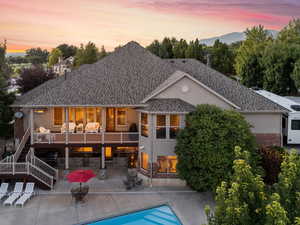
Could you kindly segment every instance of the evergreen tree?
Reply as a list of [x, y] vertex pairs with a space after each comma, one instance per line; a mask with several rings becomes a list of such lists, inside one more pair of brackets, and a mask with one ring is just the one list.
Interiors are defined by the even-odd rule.
[[173, 47], [171, 39], [166, 37], [167, 38], [164, 38], [160, 46], [159, 51], [159, 56], [162, 58], [173, 58]]
[[205, 58], [204, 47], [199, 41], [197, 38], [195, 41], [191, 41], [186, 51], [185, 52], [185, 57], [188, 58], [193, 58], [198, 60], [204, 63], [206, 62]]
[[278, 41], [280, 41], [293, 44], [300, 44], [300, 18], [296, 19], [294, 19], [290, 21], [288, 25], [283, 28], [278, 35]]
[[174, 45], [173, 50], [173, 54], [174, 58], [185, 58], [185, 53], [188, 47], [188, 45], [186, 41], [187, 40], [181, 39], [180, 40], [180, 41], [175, 42]]
[[46, 50], [42, 50], [42, 49], [38, 47], [39, 48], [33, 48], [26, 50], [26, 54], [25, 56], [29, 62], [36, 65], [39, 64], [47, 63], [49, 54], [50, 53]]
[[161, 46], [159, 41], [158, 40], [154, 40], [150, 45], [146, 47], [147, 49], [148, 50], [152, 53], [158, 56], [159, 56], [159, 54]]
[[72, 56], [75, 56], [77, 49], [77, 47], [73, 45], [63, 44], [60, 45], [56, 47], [56, 48], [60, 50], [62, 52], [62, 56], [64, 59], [68, 58]]
[[104, 46], [102, 45], [100, 53], [99, 51], [98, 59], [101, 59], [108, 55], [108, 53], [106, 51]]

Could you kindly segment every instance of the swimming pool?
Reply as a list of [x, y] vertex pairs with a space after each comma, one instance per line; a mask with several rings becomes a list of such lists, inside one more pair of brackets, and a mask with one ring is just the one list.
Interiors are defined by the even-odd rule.
[[182, 225], [178, 218], [172, 210], [168, 205], [163, 205], [157, 207], [139, 211], [123, 215], [94, 222], [88, 223], [88, 225], [143, 225]]

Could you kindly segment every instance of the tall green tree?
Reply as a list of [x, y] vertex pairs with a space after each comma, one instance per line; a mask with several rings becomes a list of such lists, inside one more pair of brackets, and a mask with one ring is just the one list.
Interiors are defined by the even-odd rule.
[[10, 71], [7, 64], [5, 56], [6, 54], [6, 42], [2, 43], [4, 44], [0, 44], [0, 137], [7, 139], [12, 136], [13, 132], [12, 125], [9, 123], [12, 119], [13, 113], [10, 107], [9, 107], [13, 102], [15, 98], [15, 97], [14, 93], [8, 93], [7, 91], [9, 75]]
[[173, 58], [173, 45], [171, 39], [166, 37], [167, 38], [164, 38], [160, 46], [159, 51], [159, 56], [162, 58]]
[[60, 45], [56, 47], [56, 48], [60, 50], [62, 53], [63, 58], [65, 59], [72, 56], [75, 56], [77, 49], [77, 47], [73, 45], [63, 44]]
[[58, 63], [59, 59], [59, 58], [63, 57], [63, 54], [60, 49], [56, 48], [54, 48], [51, 52], [50, 56], [49, 57], [48, 66], [51, 67], [55, 64]]
[[154, 40], [150, 45], [146, 47], [147, 49], [148, 50], [152, 53], [158, 56], [159, 56], [161, 45], [160, 47], [160, 42], [158, 40]]
[[288, 25], [283, 28], [278, 35], [278, 38], [276, 38], [280, 41], [289, 43], [294, 44], [300, 44], [300, 18], [296, 19], [294, 19], [290, 21]]
[[219, 41], [220, 40], [216, 40], [214, 44], [210, 49], [210, 64], [212, 68], [224, 74], [229, 75], [233, 75], [234, 73], [234, 55], [228, 45]]
[[174, 43], [173, 52], [174, 59], [175, 58], [185, 58], [185, 54], [187, 50], [188, 46], [188, 44], [185, 39], [180, 39], [180, 40]]
[[245, 85], [249, 87], [258, 87], [263, 88], [264, 73], [264, 69], [261, 63], [261, 59], [263, 55], [265, 49], [271, 40], [268, 34], [267, 30], [265, 30], [263, 26], [260, 25], [246, 30], [245, 35], [246, 33], [246, 39], [239, 48], [237, 54], [235, 61], [235, 68], [237, 75], [241, 77], [241, 82]]
[[299, 59], [295, 62], [294, 66], [293, 71], [291, 75], [291, 77], [294, 81], [295, 82], [295, 86], [299, 89], [300, 89], [300, 59]]
[[193, 58], [198, 60], [204, 63], [206, 62], [205, 57], [204, 45], [200, 44], [199, 40], [197, 38], [195, 41], [191, 41], [186, 51], [185, 52], [185, 57], [188, 58]]
[[102, 45], [101, 49], [98, 56], [98, 59], [101, 59], [108, 55], [108, 53], [106, 51], [104, 46]]
[[49, 53], [46, 49], [42, 50], [42, 49], [38, 47], [39, 48], [33, 48], [26, 50], [26, 54], [25, 56], [30, 63], [35, 64], [40, 64], [47, 63], [48, 59]]
[[98, 49], [94, 43], [90, 42], [89, 42], [84, 46], [82, 43], [79, 49], [77, 51], [75, 57], [75, 66], [77, 66], [77, 67], [84, 64], [91, 64], [95, 63], [98, 59], [98, 55], [99, 53]]

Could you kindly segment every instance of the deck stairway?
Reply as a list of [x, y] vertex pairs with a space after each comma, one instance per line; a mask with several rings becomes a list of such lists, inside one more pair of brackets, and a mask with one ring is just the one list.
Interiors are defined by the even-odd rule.
[[27, 182], [29, 181], [34, 182], [42, 189], [53, 189], [55, 182], [58, 177], [58, 170], [52, 167], [38, 158], [34, 155], [34, 151], [30, 149], [30, 145], [28, 141], [30, 136], [30, 129], [27, 129], [21, 141], [17, 147], [14, 154], [3, 159], [0, 163], [0, 179], [23, 180]]

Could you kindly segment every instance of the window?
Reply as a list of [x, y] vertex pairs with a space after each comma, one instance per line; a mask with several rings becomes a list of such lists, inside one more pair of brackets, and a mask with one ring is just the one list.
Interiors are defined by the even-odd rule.
[[161, 139], [165, 139], [166, 137], [166, 115], [157, 115], [156, 128], [156, 138]]
[[176, 167], [178, 160], [177, 161], [177, 156], [158, 156], [158, 159], [157, 159], [159, 166], [158, 172], [161, 173], [176, 173], [177, 171]]
[[122, 126], [126, 125], [127, 121], [126, 120], [126, 110], [124, 109], [117, 109], [117, 125], [121, 125]]
[[179, 130], [180, 126], [180, 116], [178, 115], [170, 115], [170, 137], [171, 139], [175, 139]]
[[87, 124], [89, 122], [95, 122], [95, 117], [96, 115], [95, 116], [96, 111], [95, 113], [95, 108], [86, 108], [86, 120]]
[[75, 108], [69, 108], [69, 121], [71, 122], [75, 122]]
[[54, 125], [59, 126], [63, 124], [63, 115], [64, 111], [63, 108], [54, 108]]
[[112, 158], [112, 147], [105, 147], [105, 158]]
[[83, 108], [75, 108], [75, 118], [76, 124], [83, 123], [84, 123], [84, 112]]
[[141, 155], [141, 167], [146, 170], [150, 169], [149, 168], [149, 164], [148, 163], [149, 159], [149, 155], [146, 153], [142, 152]]
[[142, 113], [141, 114], [141, 135], [145, 137], [148, 137], [149, 133], [148, 124], [148, 114]]
[[294, 130], [300, 130], [300, 120], [292, 120], [291, 123], [291, 129]]
[[76, 147], [75, 146], [74, 151], [79, 152], [93, 152], [93, 147]]
[[102, 124], [101, 117], [101, 108], [96, 108], [96, 122], [99, 122], [97, 123]]

